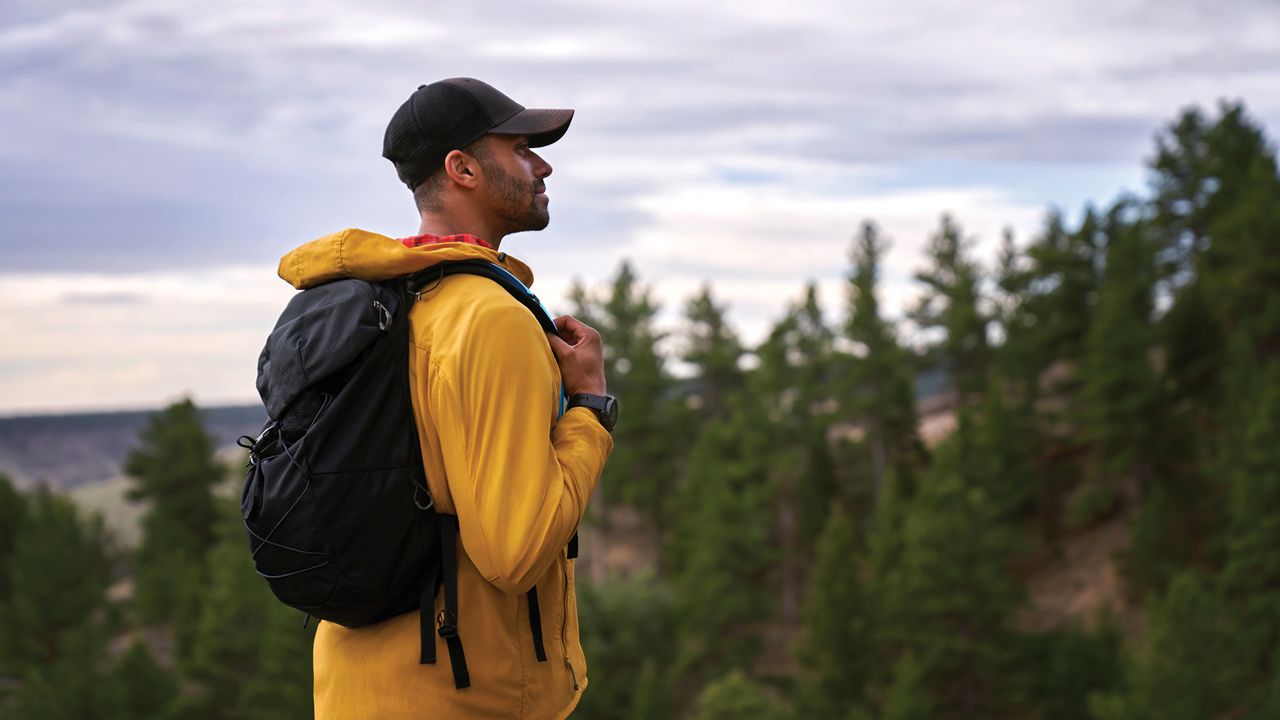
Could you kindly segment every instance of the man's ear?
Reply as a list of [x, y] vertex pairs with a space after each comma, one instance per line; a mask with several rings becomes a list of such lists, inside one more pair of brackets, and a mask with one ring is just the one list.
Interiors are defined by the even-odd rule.
[[467, 188], [474, 188], [478, 181], [478, 177], [480, 173], [479, 164], [475, 158], [460, 150], [454, 149], [445, 156], [443, 167], [450, 181]]

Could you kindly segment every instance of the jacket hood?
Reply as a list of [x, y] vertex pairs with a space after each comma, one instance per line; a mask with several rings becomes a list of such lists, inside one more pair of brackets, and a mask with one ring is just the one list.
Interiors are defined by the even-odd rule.
[[302, 245], [282, 257], [278, 267], [278, 275], [297, 289], [301, 290], [342, 278], [354, 278], [374, 282], [386, 280], [428, 268], [442, 262], [469, 259], [484, 259], [499, 265], [513, 274], [527, 286], [533, 284], [533, 274], [527, 265], [515, 258], [492, 249], [461, 242], [442, 242], [410, 248], [393, 238], [359, 229], [347, 229], [317, 239]]

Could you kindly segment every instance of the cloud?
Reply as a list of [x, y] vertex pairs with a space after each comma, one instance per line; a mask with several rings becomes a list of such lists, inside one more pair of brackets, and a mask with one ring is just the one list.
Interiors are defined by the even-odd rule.
[[147, 296], [140, 293], [125, 291], [107, 291], [98, 293], [87, 292], [72, 292], [64, 294], [60, 300], [61, 304], [70, 305], [138, 305], [147, 302]]
[[205, 401], [253, 402], [257, 353], [293, 291], [270, 271], [254, 268], [227, 268], [195, 276], [177, 273], [0, 275], [0, 343], [5, 349], [0, 358], [0, 391], [5, 412], [157, 405], [185, 392]]
[[[520, 13], [498, 0], [422, 5], [408, 0], [180, 3], [157, 0], [13, 0], [0, 5], [0, 230], [0, 287], [43, 287], [70, 335], [0, 321], [0, 346], [46, 348], [38, 357], [5, 349], [0, 364], [20, 363], [32, 388], [37, 365], [78, 336], [104, 349], [130, 327], [125, 309], [146, 308], [145, 330], [107, 366], [67, 365], [67, 373], [117, 373], [110, 382], [86, 383], [83, 394], [206, 382], [180, 368], [204, 368], [202, 356], [181, 355], [196, 346], [222, 359], [211, 378], [233, 365], [228, 347], [253, 356], [264, 313], [274, 319], [275, 280], [249, 291], [224, 284], [250, 266], [269, 276], [279, 255], [299, 243], [349, 225], [407, 236], [418, 226], [410, 199], [379, 151], [387, 117], [418, 83], [465, 74], [487, 79], [528, 105], [577, 107], [567, 139], [545, 150], [557, 170], [549, 180], [554, 222], [543, 234], [514, 236], [505, 244], [534, 263], [541, 293], [554, 298], [574, 277], [599, 280], [628, 256], [663, 296], [671, 323], [684, 299], [709, 278], [748, 336], [758, 336], [812, 277], [832, 313], [838, 309], [849, 237], [864, 219], [876, 219], [896, 241], [886, 277], [887, 306], [898, 307], [913, 291], [909, 278], [926, 238], [945, 210], [989, 244], [1007, 224], [1025, 238], [1050, 203], [1072, 213], [1087, 200], [1106, 202], [1122, 189], [1137, 190], [1152, 135], [1183, 106], [1237, 96], [1271, 129], [1280, 125], [1280, 7], [1268, 0], [1162, 3], [1146, 0], [1087, 0], [1067, 5], [807, 0], [785, 3], [554, 0]], [[184, 293], [192, 288], [222, 288], [194, 307]], [[156, 295], [156, 285], [184, 289]]]

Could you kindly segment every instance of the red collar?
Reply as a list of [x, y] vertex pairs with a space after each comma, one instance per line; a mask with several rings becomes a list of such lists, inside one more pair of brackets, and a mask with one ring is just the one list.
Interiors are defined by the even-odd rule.
[[494, 249], [490, 243], [476, 236], [465, 233], [445, 236], [438, 236], [431, 234], [425, 234], [399, 239], [400, 242], [410, 249], [430, 244], [449, 242], [459, 242], [479, 246], [490, 249]]

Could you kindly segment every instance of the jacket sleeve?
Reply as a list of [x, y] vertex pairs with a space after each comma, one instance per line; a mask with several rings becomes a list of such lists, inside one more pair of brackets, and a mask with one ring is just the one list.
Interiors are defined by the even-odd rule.
[[612, 438], [588, 409], [572, 408], [557, 421], [559, 372], [545, 335], [523, 306], [501, 304], [483, 311], [479, 321], [471, 324], [458, 356], [433, 362], [432, 403], [450, 495], [458, 517], [463, 548], [486, 580], [512, 595], [529, 591], [544, 574], [575, 533], [612, 447]]

